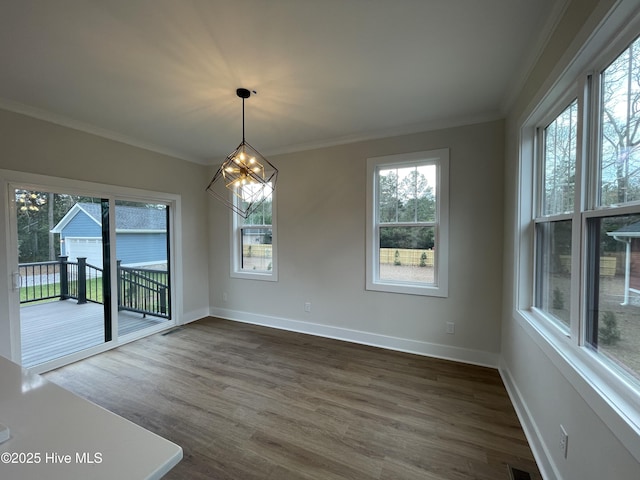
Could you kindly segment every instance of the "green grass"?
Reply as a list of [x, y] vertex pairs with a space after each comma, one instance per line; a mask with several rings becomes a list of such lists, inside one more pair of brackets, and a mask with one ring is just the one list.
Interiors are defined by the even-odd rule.
[[[38, 285], [20, 288], [20, 302], [22, 303], [29, 299], [37, 298], [43, 295], [51, 295], [56, 297], [54, 298], [28, 302], [32, 304], [50, 302], [59, 299], [60, 293], [60, 283], [55, 283], [41, 286]], [[87, 299], [100, 303], [103, 303], [102, 277], [91, 279], [86, 281], [86, 289]], [[75, 293], [77, 281], [69, 281], [69, 291]]]
[[[60, 296], [60, 283], [48, 284], [48, 285], [24, 287], [20, 289], [20, 302], [26, 304], [27, 299], [39, 298], [42, 295], [50, 295], [55, 297], [41, 300], [29, 301], [28, 304], [37, 304], [46, 303], [59, 300]], [[87, 300], [99, 303], [103, 303], [103, 284], [102, 277], [101, 277], [86, 280], [86, 290]], [[161, 283], [167, 283], [168, 275], [163, 274], [154, 276], [154, 280]], [[77, 281], [69, 281], [69, 293], [75, 293]]]

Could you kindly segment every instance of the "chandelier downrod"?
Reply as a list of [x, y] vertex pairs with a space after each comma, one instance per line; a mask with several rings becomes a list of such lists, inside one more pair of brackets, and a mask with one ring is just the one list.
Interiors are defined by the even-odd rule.
[[238, 88], [236, 91], [238, 97], [242, 98], [242, 141], [244, 144], [245, 140], [245, 99], [249, 98], [251, 94], [251, 93], [248, 89], [242, 88]]

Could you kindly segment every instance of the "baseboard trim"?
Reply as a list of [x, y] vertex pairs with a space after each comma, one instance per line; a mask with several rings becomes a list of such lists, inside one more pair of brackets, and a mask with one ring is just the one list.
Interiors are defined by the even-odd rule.
[[246, 323], [340, 340], [360, 344], [454, 361], [498, 369], [499, 355], [494, 353], [396, 337], [332, 326], [234, 310], [212, 307], [210, 311], [210, 316]]
[[184, 312], [178, 322], [175, 323], [178, 325], [184, 325], [201, 319], [210, 315], [209, 309], [202, 309], [194, 311], [188, 312]]
[[536, 423], [527, 406], [523, 396], [521, 394], [507, 366], [501, 357], [498, 369], [506, 389], [529, 444], [543, 479], [552, 479], [561, 480], [562, 478], [545, 443], [542, 441], [542, 437]]

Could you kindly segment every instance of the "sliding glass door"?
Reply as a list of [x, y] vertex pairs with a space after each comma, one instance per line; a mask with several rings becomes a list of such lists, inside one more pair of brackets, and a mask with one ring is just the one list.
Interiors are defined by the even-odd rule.
[[99, 198], [23, 188], [15, 188], [12, 193], [15, 198], [15, 223], [17, 228], [18, 270], [15, 282], [20, 284], [20, 321], [22, 366], [31, 367], [90, 348], [111, 340], [109, 327], [110, 315], [110, 293], [105, 282], [104, 256], [109, 250], [109, 237], [102, 234], [102, 218], [108, 215], [108, 202]]
[[22, 366], [35, 367], [66, 358], [71, 359], [80, 352], [97, 351], [106, 344], [129, 339], [164, 328], [171, 320], [170, 227], [170, 206], [164, 203], [131, 201], [75, 194], [25, 186], [14, 186], [9, 190], [15, 210], [12, 218], [17, 240], [17, 268], [14, 272], [14, 288], [20, 289], [20, 333]]
[[171, 308], [169, 226], [169, 207], [164, 204], [132, 202], [117, 200], [115, 203], [117, 286], [118, 324], [118, 335], [123, 336], [164, 323], [171, 319]]

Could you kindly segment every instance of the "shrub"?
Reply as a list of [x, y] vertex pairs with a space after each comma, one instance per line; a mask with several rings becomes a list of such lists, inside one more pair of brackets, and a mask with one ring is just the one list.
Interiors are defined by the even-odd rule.
[[421, 267], [425, 267], [427, 266], [426, 262], [427, 258], [426, 252], [423, 252], [420, 257], [420, 261], [419, 266]]
[[396, 250], [394, 256], [394, 265], [399, 266], [401, 265], [400, 256], [400, 254], [398, 250]]
[[610, 311], [607, 311], [602, 314], [599, 325], [598, 332], [599, 333], [598, 338], [599, 342], [606, 345], [615, 345], [621, 338], [620, 331], [617, 322], [617, 318], [614, 312]]
[[555, 309], [560, 310], [564, 309], [564, 295], [562, 291], [557, 287], [553, 290], [553, 292], [552, 307]]

